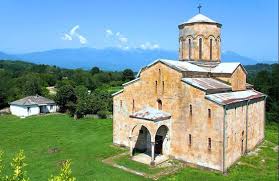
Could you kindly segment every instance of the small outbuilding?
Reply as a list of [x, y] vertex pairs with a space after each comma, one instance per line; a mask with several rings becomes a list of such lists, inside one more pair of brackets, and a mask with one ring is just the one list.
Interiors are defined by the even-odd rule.
[[43, 113], [49, 113], [56, 112], [58, 108], [55, 102], [54, 101], [44, 97], [37, 95], [35, 96], [29, 96], [15, 101], [10, 103], [10, 108], [11, 114], [21, 117], [25, 117], [33, 115], [37, 115]]

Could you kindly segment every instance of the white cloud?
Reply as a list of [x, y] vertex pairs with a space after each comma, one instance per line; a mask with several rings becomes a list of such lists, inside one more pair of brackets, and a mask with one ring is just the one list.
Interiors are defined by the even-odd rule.
[[155, 43], [146, 42], [140, 45], [131, 45], [128, 38], [126, 36], [119, 32], [115, 32], [110, 29], [106, 29], [105, 31], [105, 35], [107, 39], [108, 38], [109, 43], [116, 47], [120, 48], [124, 50], [128, 50], [132, 47], [136, 47], [140, 48], [144, 50], [150, 50], [159, 49], [160, 47], [160, 45]]
[[78, 34], [77, 37], [78, 37], [81, 44], [86, 44], [87, 43], [87, 39], [83, 36]]
[[79, 25], [77, 25], [73, 27], [69, 32], [70, 33], [65, 33], [63, 37], [62, 36], [62, 40], [69, 41], [71, 41], [75, 38], [77, 38], [81, 44], [85, 44], [87, 43], [87, 39], [82, 35], [77, 32], [79, 29]]
[[66, 32], [62, 38], [64, 40], [66, 40], [71, 41], [72, 39], [72, 37], [68, 34]]
[[128, 45], [128, 38], [119, 32], [114, 33], [111, 29], [107, 29], [106, 31], [105, 29], [106, 38], [109, 38], [110, 43], [111, 43], [115, 44], [113, 45], [124, 50], [128, 50], [130, 47]]
[[149, 42], [145, 42], [145, 43], [140, 45], [140, 48], [144, 50], [150, 50], [159, 49], [160, 48], [159, 44], [153, 44]]
[[106, 36], [109, 36], [107, 37], [112, 36], [114, 35], [112, 31], [113, 30], [107, 29], [106, 32]]

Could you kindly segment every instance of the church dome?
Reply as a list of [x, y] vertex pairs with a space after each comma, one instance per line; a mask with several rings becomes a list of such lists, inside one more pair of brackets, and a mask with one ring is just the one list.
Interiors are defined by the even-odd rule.
[[221, 26], [221, 24], [215, 21], [204, 15], [200, 13], [191, 18], [187, 21], [179, 25], [180, 26], [186, 25], [188, 24], [201, 23], [216, 24], [220, 26]]

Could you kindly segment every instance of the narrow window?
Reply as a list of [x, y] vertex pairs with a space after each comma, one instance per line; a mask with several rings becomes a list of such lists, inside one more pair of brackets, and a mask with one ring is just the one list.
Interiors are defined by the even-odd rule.
[[164, 94], [164, 85], [165, 87], [164, 81], [162, 81], [162, 91]]
[[159, 68], [159, 81], [161, 78], [161, 70]]
[[202, 57], [202, 38], [199, 38], [199, 58], [201, 61]]
[[188, 137], [189, 141], [189, 146], [193, 145], [192, 144], [192, 137], [190, 133], [189, 135], [189, 139]]
[[181, 40], [181, 46], [182, 44], [181, 48], [182, 46], [181, 51], [181, 59], [184, 60], [184, 53], [183, 55], [184, 49], [184, 42], [185, 41]]
[[135, 100], [133, 98], [132, 108], [134, 112], [135, 109]]
[[162, 110], [162, 102], [159, 98], [157, 101], [158, 105], [158, 109], [161, 110]]
[[211, 109], [208, 109], [208, 118], [211, 118]]
[[210, 60], [212, 60], [212, 39], [210, 39]]
[[208, 138], [208, 149], [211, 150], [211, 138]]
[[27, 107], [27, 112], [30, 113], [30, 107]]
[[242, 131], [242, 138], [244, 135], [244, 131]]
[[180, 57], [181, 55], [180, 59], [183, 60], [183, 43], [181, 39], [180, 42]]
[[122, 100], [120, 100], [120, 106], [122, 109]]
[[158, 83], [159, 82], [155, 81], [155, 91], [157, 94], [157, 89]]
[[241, 152], [243, 155], [244, 151], [244, 140], [242, 138], [241, 143]]
[[188, 39], [188, 43], [189, 51], [188, 49], [189, 60], [191, 60], [191, 39]]
[[190, 111], [190, 116], [192, 116], [192, 105], [190, 103], [190, 107], [189, 110], [190, 108], [189, 113]]
[[53, 110], [53, 105], [50, 105], [50, 110]]

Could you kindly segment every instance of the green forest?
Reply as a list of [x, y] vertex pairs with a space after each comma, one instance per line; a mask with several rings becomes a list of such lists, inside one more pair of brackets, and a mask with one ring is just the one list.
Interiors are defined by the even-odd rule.
[[[116, 72], [100, 70], [98, 67], [94, 67], [90, 70], [78, 69], [65, 69], [54, 66], [46, 65], [40, 65], [19, 61], [0, 60], [0, 109], [4, 108], [9, 106], [9, 102], [31, 95], [41, 95], [55, 100], [60, 107], [60, 112], [66, 112], [75, 117], [80, 118], [87, 114], [97, 114], [102, 118], [103, 118], [112, 113], [112, 99], [111, 94], [121, 89], [122, 84], [133, 79], [135, 74], [132, 70], [128, 69]], [[267, 121], [279, 121], [279, 86], [278, 82], [279, 78], [279, 68], [278, 64], [274, 64], [270, 65], [266, 64], [257, 64], [253, 65], [245, 66], [248, 73], [248, 83], [253, 84], [255, 89], [268, 95], [267, 100]]]
[[[124, 82], [134, 79], [134, 74], [132, 70], [128, 69], [120, 72], [102, 71], [98, 67], [94, 67], [90, 70], [77, 69], [73, 70], [69, 69], [63, 69], [55, 66], [43, 65], [38, 65], [21, 61], [7, 61], [2, 60], [0, 63], [0, 109], [4, 108], [9, 106], [9, 102], [28, 96], [38, 94], [55, 100], [60, 107], [60, 111], [68, 113], [79, 118], [87, 114], [98, 114], [102, 119], [112, 112], [112, 99], [111, 94], [119, 90]], [[50, 92], [48, 88], [52, 88]]]

